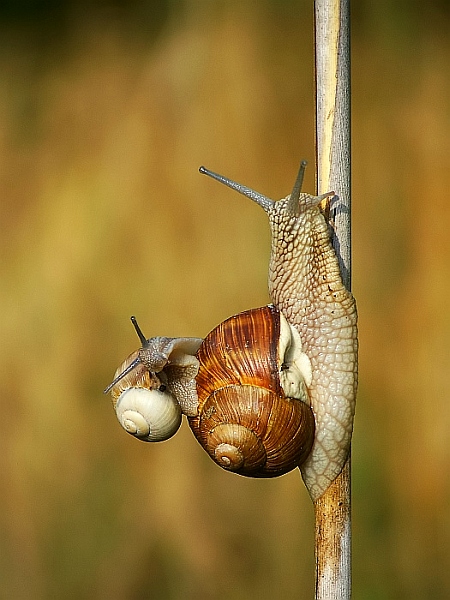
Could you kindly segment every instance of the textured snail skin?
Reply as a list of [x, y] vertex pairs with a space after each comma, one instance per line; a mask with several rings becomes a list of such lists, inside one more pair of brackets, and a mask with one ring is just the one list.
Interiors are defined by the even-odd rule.
[[140, 363], [151, 372], [159, 374], [163, 377], [169, 392], [175, 397], [184, 415], [191, 416], [197, 413], [198, 402], [195, 379], [199, 365], [195, 355], [203, 340], [199, 338], [178, 338], [154, 337], [145, 341], [145, 345], [138, 351]]
[[272, 234], [272, 246], [269, 270], [269, 291], [272, 301], [283, 313], [289, 322], [296, 327], [301, 337], [303, 350], [309, 357], [312, 367], [312, 379], [309, 389], [310, 398], [316, 421], [316, 433], [311, 453], [301, 468], [303, 478], [313, 500], [321, 496], [340, 472], [348, 455], [352, 433], [357, 383], [357, 318], [355, 301], [352, 295], [343, 285], [335, 252], [331, 245], [328, 226], [318, 206], [321, 199], [307, 194], [300, 194], [297, 201], [291, 202], [290, 197], [264, 207], [269, 218]]

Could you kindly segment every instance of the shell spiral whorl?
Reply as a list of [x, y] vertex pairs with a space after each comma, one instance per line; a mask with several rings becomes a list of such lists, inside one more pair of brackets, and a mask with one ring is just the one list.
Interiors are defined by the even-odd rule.
[[[173, 436], [180, 427], [182, 418], [180, 406], [174, 397], [166, 391], [166, 387], [156, 375], [152, 373], [142, 364], [137, 364], [134, 368], [111, 388], [111, 395], [117, 418], [124, 429], [130, 434], [143, 441], [163, 441]], [[138, 357], [139, 351], [132, 353], [116, 371], [115, 377], [121, 374]]]
[[308, 404], [300, 399], [287, 398], [280, 383], [279, 372], [283, 365], [283, 357], [279, 355], [280, 313], [272, 305], [243, 312], [224, 321], [206, 337], [197, 354], [201, 366], [196, 378], [199, 403], [198, 416], [189, 419], [190, 426], [199, 441], [213, 459], [225, 469], [253, 477], [272, 477], [288, 472], [303, 462], [309, 453], [314, 435], [314, 417]]

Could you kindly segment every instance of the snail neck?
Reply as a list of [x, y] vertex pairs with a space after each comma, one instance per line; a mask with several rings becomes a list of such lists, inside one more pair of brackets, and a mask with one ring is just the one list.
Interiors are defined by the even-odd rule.
[[269, 218], [272, 235], [272, 244], [269, 271], [269, 291], [272, 302], [285, 314], [291, 324], [298, 326], [304, 323], [306, 314], [317, 306], [317, 299], [328, 293], [328, 286], [341, 285], [339, 270], [336, 254], [331, 246], [327, 224], [317, 205], [317, 198], [306, 194], [301, 194], [300, 213], [294, 216], [289, 208], [289, 198], [277, 202], [269, 213]]

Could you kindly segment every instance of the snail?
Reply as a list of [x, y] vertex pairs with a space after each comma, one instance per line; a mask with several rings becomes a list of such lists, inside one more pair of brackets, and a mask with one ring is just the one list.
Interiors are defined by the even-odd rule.
[[211, 457], [223, 468], [253, 477], [270, 477], [283, 474], [302, 464], [310, 452], [314, 437], [314, 416], [311, 410], [307, 388], [311, 381], [311, 363], [301, 349], [301, 342], [297, 331], [289, 325], [282, 313], [272, 305], [243, 312], [224, 321], [207, 336], [197, 352], [200, 367], [196, 378], [199, 406], [197, 415], [188, 421], [195, 436]]
[[262, 207], [268, 216], [272, 235], [268, 282], [271, 301], [283, 313], [287, 320], [299, 333], [303, 351], [310, 359], [312, 376], [308, 389], [311, 406], [315, 417], [315, 438], [310, 454], [300, 468], [304, 481], [313, 500], [319, 499], [342, 469], [349, 453], [353, 424], [357, 385], [357, 355], [358, 349], [356, 304], [353, 296], [345, 287], [342, 281], [337, 255], [332, 246], [329, 228], [320, 208], [321, 202], [335, 193], [330, 192], [317, 197], [301, 192], [306, 162], [302, 161], [292, 193], [282, 200], [274, 201], [251, 189], [201, 167], [200, 171], [248, 197]]
[[[319, 498], [343, 468], [350, 447], [357, 381], [357, 318], [354, 298], [342, 283], [337, 256], [331, 245], [329, 228], [318, 205], [335, 192], [316, 197], [300, 192], [306, 163], [302, 162], [292, 193], [283, 200], [274, 201], [242, 185], [201, 167], [200, 171], [250, 198], [262, 207], [268, 216], [272, 234], [272, 245], [269, 269], [269, 292], [273, 305], [250, 310], [230, 318], [214, 329], [203, 341], [196, 338], [145, 338], [134, 320], [134, 324], [142, 344], [141, 349], [131, 355], [117, 371], [113, 382], [105, 391], [111, 391], [115, 408], [124, 406], [128, 388], [146, 390], [146, 394], [162, 393], [170, 404], [178, 404], [181, 413], [186, 415], [193, 433], [211, 457], [223, 468], [251, 477], [269, 477], [283, 474], [298, 466], [313, 500]], [[172, 421], [161, 439], [166, 439], [178, 429], [182, 415], [173, 414]], [[125, 420], [127, 430], [142, 439], [154, 439], [151, 434], [144, 434]]]
[[139, 326], [134, 315], [131, 319], [142, 345], [140, 349], [130, 354], [116, 371], [112, 382], [103, 392], [111, 392], [112, 402], [119, 422], [127, 432], [144, 441], [163, 441], [173, 436], [181, 425], [182, 411], [187, 415], [196, 414], [198, 403], [194, 379], [200, 365], [194, 355], [203, 339], [193, 338], [176, 338], [158, 337], [146, 339]]

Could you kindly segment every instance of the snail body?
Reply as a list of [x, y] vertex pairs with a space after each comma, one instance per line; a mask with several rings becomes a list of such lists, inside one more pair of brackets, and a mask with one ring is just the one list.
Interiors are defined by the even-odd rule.
[[353, 427], [357, 384], [357, 318], [355, 301], [352, 295], [343, 285], [336, 253], [331, 245], [329, 229], [315, 198], [301, 193], [297, 209], [293, 206], [289, 198], [273, 204], [267, 212], [272, 232], [272, 249], [269, 270], [269, 293], [273, 301], [299, 333], [304, 350], [311, 362], [312, 378], [309, 393], [316, 420], [316, 437], [311, 453], [301, 468], [303, 477], [313, 499], [319, 498], [341, 471], [348, 455]]

